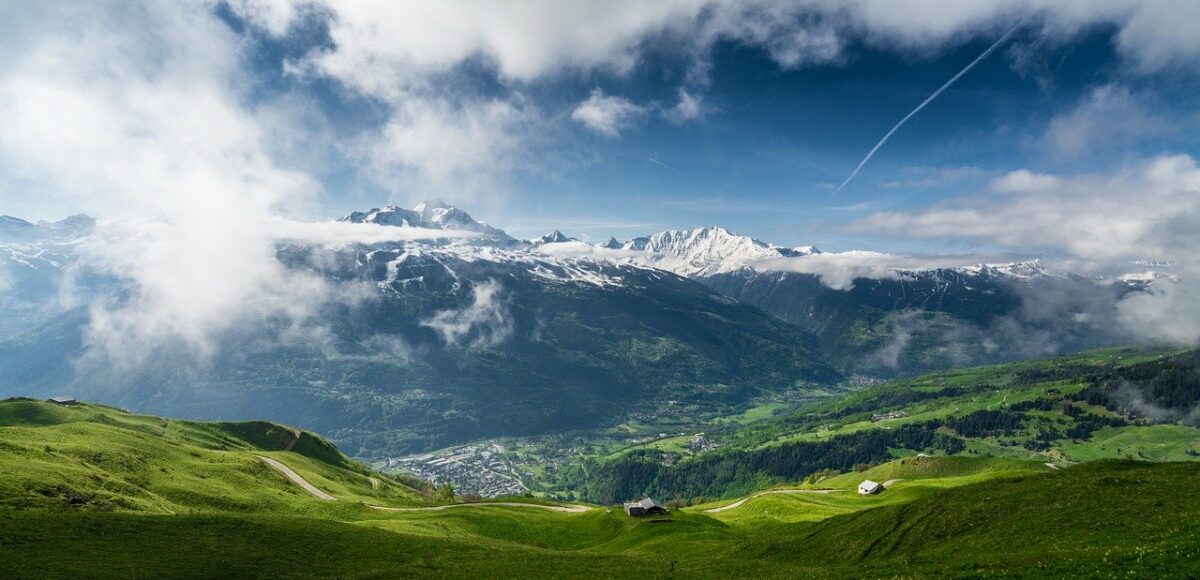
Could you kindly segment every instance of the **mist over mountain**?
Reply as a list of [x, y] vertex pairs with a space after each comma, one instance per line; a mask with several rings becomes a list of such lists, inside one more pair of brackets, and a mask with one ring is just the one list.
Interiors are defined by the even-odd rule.
[[[267, 417], [311, 425], [364, 455], [420, 450], [481, 437], [532, 434], [597, 426], [639, 410], [667, 404], [734, 408], [764, 394], [838, 382], [842, 375], [822, 358], [814, 335], [674, 273], [637, 264], [585, 258], [547, 256], [445, 204], [422, 204], [411, 210], [391, 207], [348, 215], [343, 221], [399, 228], [447, 229], [481, 234], [469, 240], [336, 244], [289, 242], [280, 244], [275, 258], [284, 268], [317, 276], [341, 298], [323, 303], [304, 325], [274, 317], [240, 324], [221, 334], [207, 359], [170, 342], [152, 346], [154, 354], [133, 365], [88, 343], [95, 315], [85, 304], [35, 325], [0, 345], [0, 387], [5, 392], [50, 393], [68, 390], [113, 403], [184, 416], [234, 418]], [[125, 289], [90, 296], [96, 304], [126, 301]], [[33, 265], [7, 261], [5, 266], [34, 270]]]
[[[664, 232], [619, 243], [589, 244], [557, 232], [525, 243], [449, 204], [433, 200], [409, 209], [392, 206], [353, 213], [339, 220], [350, 225], [469, 236], [373, 242], [281, 241], [274, 258], [282, 268], [318, 279], [327, 298], [301, 321], [275, 316], [240, 323], [219, 334], [210, 354], [167, 341], [150, 346], [154, 355], [131, 362], [98, 347], [92, 337], [102, 308], [119, 308], [134, 289], [121, 286], [120, 278], [93, 272], [86, 261], [93, 223], [83, 218], [52, 224], [13, 226], [38, 232], [1, 245], [12, 290], [4, 305], [12, 338], [0, 343], [0, 392], [49, 394], [65, 390], [132, 407], [192, 417], [249, 418], [265, 416], [312, 426], [364, 455], [422, 450], [481, 437], [534, 434], [600, 426], [648, 407], [683, 405], [734, 409], [758, 397], [842, 381], [845, 373], [885, 376], [1068, 351], [1128, 339], [1111, 318], [1117, 301], [1153, 281], [1105, 281], [1081, 276], [1048, 274], [1039, 262], [895, 271], [885, 278], [856, 277], [849, 288], [831, 286], [818, 274], [775, 270], [778, 261], [805, 261], [826, 256], [815, 247], [781, 248], [716, 227]], [[52, 297], [74, 295], [69, 303]]]

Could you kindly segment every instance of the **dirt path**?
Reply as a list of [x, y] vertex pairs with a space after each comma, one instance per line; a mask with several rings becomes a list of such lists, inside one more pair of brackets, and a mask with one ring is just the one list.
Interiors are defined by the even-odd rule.
[[329, 501], [336, 501], [337, 498], [321, 490], [310, 483], [290, 468], [281, 462], [272, 458], [261, 456], [255, 456], [284, 475], [293, 482], [300, 486], [312, 495], [322, 500]]
[[882, 485], [885, 489], [890, 487], [895, 483], [903, 480], [899, 478], [895, 478], [897, 479], [891, 479], [886, 481], [882, 483]]
[[741, 506], [751, 499], [770, 494], [784, 494], [801, 493], [826, 494], [834, 492], [839, 490], [827, 489], [815, 490], [785, 489], [787, 490], [770, 490], [758, 493], [739, 500], [729, 505], [703, 510], [703, 513], [718, 513], [737, 508]]
[[478, 506], [492, 506], [515, 507], [535, 508], [568, 513], [583, 513], [593, 509], [588, 506], [580, 505], [548, 505], [514, 502], [475, 502], [471, 503], [465, 503], [426, 507], [402, 508], [369, 505], [370, 508], [385, 511], [408, 512], [431, 511], [440, 511], [445, 509]]

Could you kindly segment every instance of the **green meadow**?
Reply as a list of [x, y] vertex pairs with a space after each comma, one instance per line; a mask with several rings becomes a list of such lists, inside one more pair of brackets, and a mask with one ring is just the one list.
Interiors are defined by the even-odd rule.
[[[706, 578], [747, 577], [995, 577], [1053, 575], [1190, 577], [1200, 572], [1199, 500], [1186, 492], [1200, 476], [1200, 463], [1103, 460], [1055, 470], [1039, 462], [985, 457], [904, 457], [865, 470], [780, 486], [723, 511], [710, 511], [736, 502], [732, 498], [672, 511], [667, 517], [631, 518], [616, 506], [565, 506], [569, 511], [548, 510], [544, 501], [525, 506], [472, 504], [438, 508], [431, 489], [373, 472], [311, 433], [265, 422], [233, 423], [184, 422], [128, 413], [92, 403], [67, 408], [31, 400], [0, 401], [0, 556], [5, 578], [82, 577], [325, 577], [358, 578], [409, 577], [473, 578], [484, 577]], [[336, 501], [320, 500], [261, 460], [271, 456]], [[889, 483], [881, 494], [860, 497], [856, 485], [865, 478]]]

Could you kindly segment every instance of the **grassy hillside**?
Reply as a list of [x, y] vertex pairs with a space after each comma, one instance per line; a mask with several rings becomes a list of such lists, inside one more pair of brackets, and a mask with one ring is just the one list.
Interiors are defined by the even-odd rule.
[[1010, 458], [1064, 466], [1104, 458], [1184, 461], [1200, 457], [1200, 432], [1194, 421], [1200, 414], [1200, 355], [1195, 351], [1121, 348], [1019, 363], [943, 371], [907, 380], [875, 385], [836, 399], [753, 423], [706, 434], [721, 445], [717, 450], [693, 455], [647, 446], [617, 455], [588, 460], [574, 470], [564, 470], [563, 486], [582, 490], [582, 497], [593, 501], [622, 500], [646, 494], [685, 499], [698, 497], [733, 497], [776, 484], [795, 482], [829, 470], [840, 472], [859, 470], [903, 456], [923, 454]]
[[[164, 422], [173, 435], [152, 432], [163, 420], [121, 414], [114, 409], [88, 405], [78, 409], [41, 408], [41, 403], [5, 402], [0, 438], [4, 445], [4, 468], [0, 476], [0, 556], [7, 578], [70, 577], [211, 577], [215, 570], [225, 577], [654, 578], [820, 578], [1034, 576], [1122, 576], [1189, 577], [1199, 573], [1200, 538], [1190, 531], [1200, 520], [1200, 499], [1184, 492], [1200, 474], [1200, 464], [1105, 461], [1056, 470], [1040, 464], [995, 458], [909, 457], [880, 465], [866, 472], [833, 477], [801, 486], [811, 493], [765, 493], [717, 514], [707, 511], [728, 501], [674, 511], [666, 522], [631, 518], [619, 510], [597, 507], [574, 513], [535, 507], [469, 505], [440, 510], [380, 511], [362, 504], [384, 500], [422, 508], [396, 485], [396, 497], [374, 497], [370, 485], [359, 486], [352, 476], [362, 474], [292, 451], [266, 451], [230, 434], [222, 424]], [[141, 452], [155, 468], [166, 467], [179, 482], [172, 487], [156, 479], [145, 487], [164, 498], [163, 504], [51, 501], [20, 491], [38, 478], [140, 500], [142, 496], [105, 478], [144, 472], [126, 455]], [[256, 465], [215, 459], [267, 452], [340, 498], [334, 502], [319, 501], [270, 471], [256, 474]], [[121, 462], [95, 462], [63, 450], [58, 470], [45, 463], [20, 461], [37, 455], [26, 444], [48, 428], [92, 453], [110, 453]], [[853, 489], [863, 477], [892, 480], [883, 493], [863, 498]], [[131, 431], [143, 450], [129, 447], [117, 430]], [[123, 421], [121, 427], [105, 426], [99, 414]], [[176, 445], [184, 450], [181, 457], [162, 450]], [[217, 500], [217, 494], [237, 493], [228, 501]], [[100, 438], [83, 429], [103, 428]], [[128, 425], [151, 427], [146, 434]]]
[[211, 510], [244, 513], [271, 513], [339, 509], [311, 497], [258, 457], [276, 457], [318, 487], [348, 500], [390, 505], [410, 505], [424, 502], [413, 489], [373, 472], [338, 452], [330, 443], [313, 434], [267, 422], [219, 423], [179, 421], [129, 413], [116, 408], [88, 403], [65, 407], [28, 399], [11, 399], [0, 402], [0, 506], [59, 510], [68, 509], [174, 514]]

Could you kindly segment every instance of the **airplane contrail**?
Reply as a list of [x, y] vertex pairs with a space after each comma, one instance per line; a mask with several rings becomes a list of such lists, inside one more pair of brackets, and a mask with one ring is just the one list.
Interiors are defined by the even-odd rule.
[[944, 91], [998, 48], [1019, 28], [1026, 22], [1025, 17], [1012, 27], [994, 43], [963, 69], [946, 82], [891, 128], [867, 154], [844, 182], [836, 188], [835, 193], [840, 192], [859, 172], [863, 167], [873, 156], [890, 138], [899, 128], [936, 98]]
[[652, 157], [647, 156], [647, 159], [652, 162], [663, 167], [676, 172], [680, 172], [679, 170], [664, 163]]

